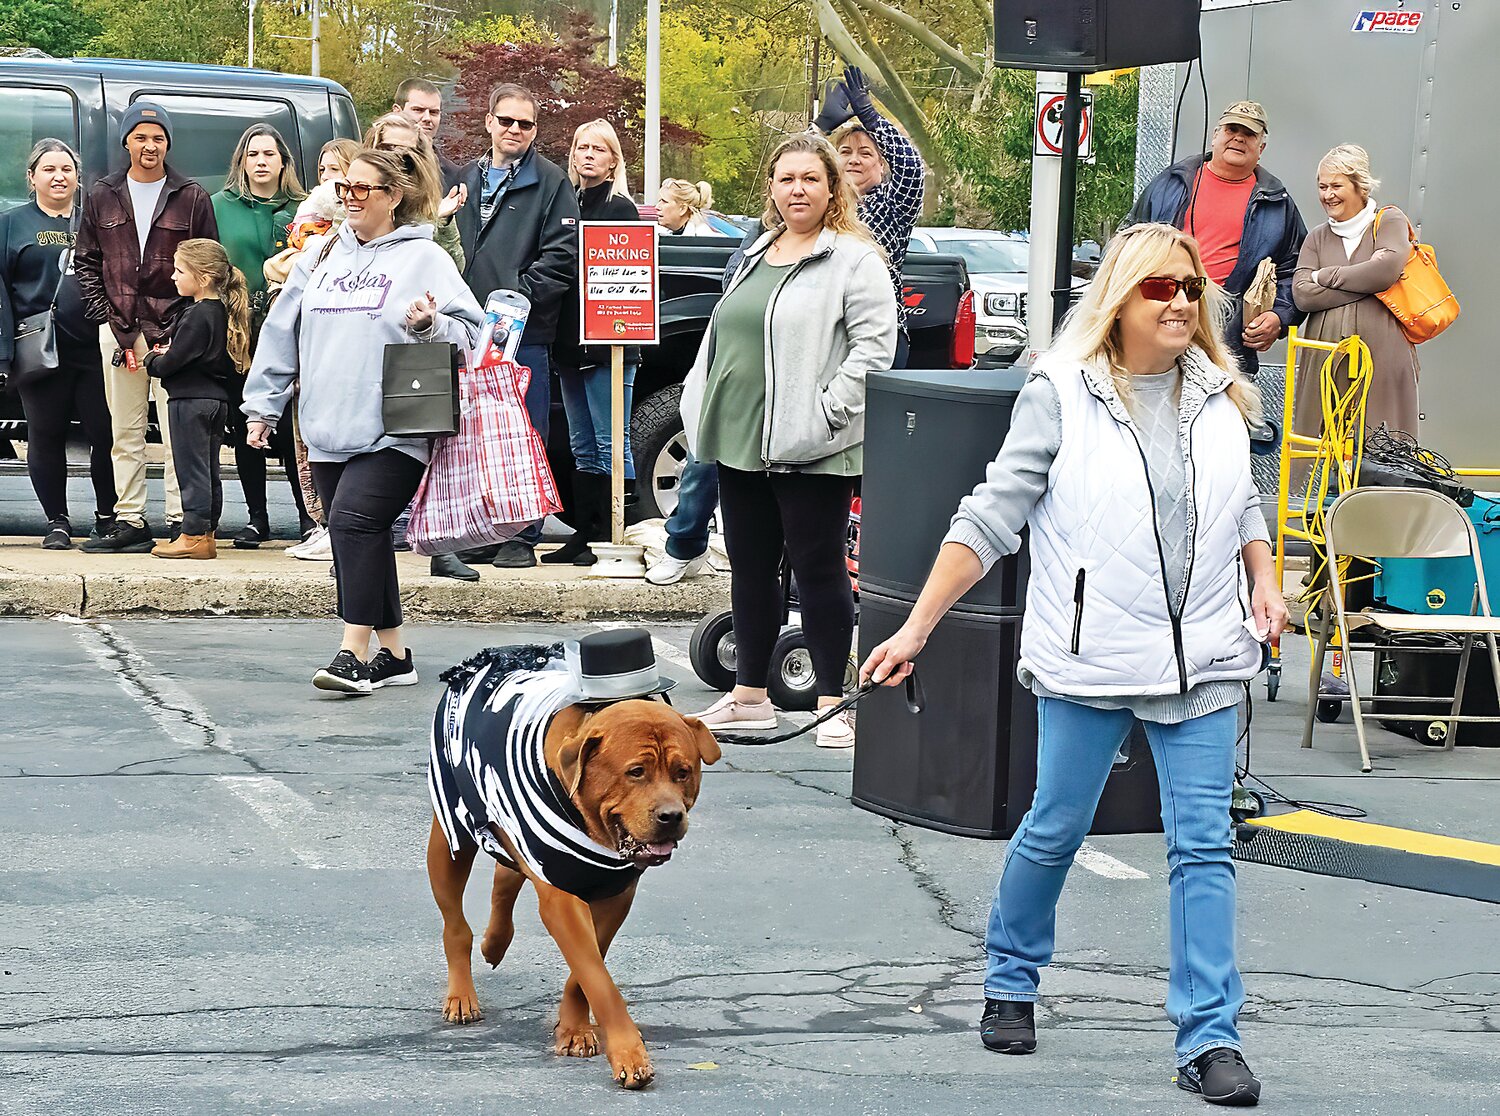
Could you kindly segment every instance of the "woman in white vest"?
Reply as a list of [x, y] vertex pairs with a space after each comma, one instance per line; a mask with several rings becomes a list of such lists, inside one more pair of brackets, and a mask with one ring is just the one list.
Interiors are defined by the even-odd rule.
[[1135, 718], [1143, 722], [1158, 769], [1170, 868], [1171, 965], [1166, 1010], [1177, 1027], [1178, 1085], [1215, 1104], [1254, 1105], [1261, 1087], [1242, 1057], [1236, 1021], [1244, 996], [1234, 949], [1235, 876], [1230, 854], [1237, 706], [1262, 663], [1262, 641], [1280, 633], [1287, 618], [1250, 469], [1247, 423], [1259, 417], [1259, 396], [1220, 341], [1226, 297], [1206, 276], [1195, 240], [1165, 223], [1134, 226], [1111, 241], [1094, 283], [1018, 397], [1011, 429], [985, 480], [960, 505], [923, 592], [904, 626], [865, 661], [861, 676], [894, 685], [904, 678], [942, 615], [1030, 530], [1031, 564], [1019, 675], [1038, 697], [1038, 773], [1034, 804], [1008, 846], [988, 928], [982, 1041], [992, 1050], [1016, 1054], [1034, 1051], [1039, 972], [1053, 956], [1055, 907], [1067, 872], [1088, 830], [1116, 755]]

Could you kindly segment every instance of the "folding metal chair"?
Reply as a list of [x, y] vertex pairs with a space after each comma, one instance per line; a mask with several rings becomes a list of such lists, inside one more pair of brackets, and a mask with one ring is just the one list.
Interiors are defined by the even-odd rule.
[[[1380, 721], [1446, 721], [1445, 750], [1454, 747], [1459, 722], [1500, 723], [1500, 717], [1460, 714], [1473, 638], [1485, 637], [1497, 690], [1500, 694], [1500, 656], [1496, 640], [1500, 625], [1491, 612], [1476, 533], [1462, 509], [1449, 498], [1430, 490], [1388, 487], [1354, 489], [1339, 496], [1326, 515], [1325, 534], [1330, 592], [1325, 594], [1310, 676], [1310, 696], [1302, 747], [1311, 747], [1324, 659], [1335, 621], [1346, 656], [1354, 651], [1349, 633], [1369, 626], [1386, 633], [1427, 633], [1461, 637], [1457, 682], [1450, 707], [1444, 715], [1379, 711]], [[1355, 556], [1375, 560], [1383, 558], [1472, 558], [1476, 586], [1469, 615], [1414, 615], [1367, 608], [1353, 614], [1347, 614], [1339, 560]], [[1363, 703], [1376, 700], [1360, 695], [1352, 658], [1345, 674], [1362, 760], [1362, 772], [1372, 771], [1366, 736]], [[1446, 702], [1446, 697], [1383, 695], [1380, 703], [1413, 702]], [[1453, 654], [1453, 649], [1413, 647], [1402, 651]], [[1367, 643], [1359, 650], [1376, 650]]]

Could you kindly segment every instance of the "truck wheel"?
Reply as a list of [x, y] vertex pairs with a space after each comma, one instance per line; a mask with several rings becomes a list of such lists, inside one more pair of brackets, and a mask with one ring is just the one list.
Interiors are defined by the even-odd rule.
[[817, 689], [814, 669], [801, 627], [790, 627], [782, 631], [774, 646], [768, 680], [768, 694], [774, 705], [785, 711], [814, 711], [817, 706]]
[[705, 616], [695, 628], [690, 640], [689, 658], [696, 675], [713, 690], [727, 692], [735, 686], [736, 646], [733, 628], [733, 614], [728, 609]]
[[688, 451], [680, 413], [682, 384], [672, 384], [656, 392], [634, 406], [631, 425], [632, 450], [635, 457], [637, 477], [637, 503], [636, 516], [640, 519], [667, 518], [677, 506], [680, 480]]

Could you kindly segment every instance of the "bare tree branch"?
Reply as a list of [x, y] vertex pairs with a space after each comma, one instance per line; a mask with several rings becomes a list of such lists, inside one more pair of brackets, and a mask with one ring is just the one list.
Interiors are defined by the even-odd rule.
[[939, 58], [955, 68], [973, 81], [982, 80], [983, 70], [975, 62], [932, 31], [921, 21], [880, 0], [853, 0], [859, 7], [886, 20], [919, 41]]
[[839, 14], [835, 11], [830, 0], [815, 0], [820, 29], [845, 62], [876, 73], [878, 69], [874, 62], [855, 41]]

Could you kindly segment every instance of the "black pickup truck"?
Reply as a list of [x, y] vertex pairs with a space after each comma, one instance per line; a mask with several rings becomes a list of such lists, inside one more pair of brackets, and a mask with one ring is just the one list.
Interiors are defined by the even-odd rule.
[[[669, 514], [676, 504], [677, 488], [687, 450], [679, 410], [682, 380], [693, 363], [711, 314], [720, 297], [724, 268], [739, 242], [729, 237], [662, 237], [660, 253], [662, 297], [660, 306], [662, 344], [642, 350], [642, 366], [635, 381], [630, 438], [637, 471], [637, 500], [630, 517], [637, 520]], [[966, 265], [961, 256], [926, 253], [907, 257], [902, 296], [907, 306], [911, 347], [908, 368], [968, 367], [973, 361], [974, 311]], [[566, 419], [555, 409], [550, 444], [556, 466], [567, 463], [566, 437], [556, 437]]]

